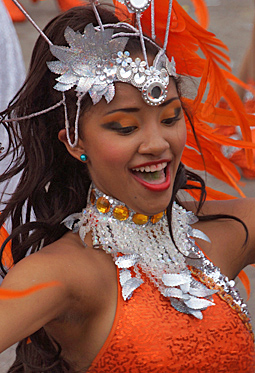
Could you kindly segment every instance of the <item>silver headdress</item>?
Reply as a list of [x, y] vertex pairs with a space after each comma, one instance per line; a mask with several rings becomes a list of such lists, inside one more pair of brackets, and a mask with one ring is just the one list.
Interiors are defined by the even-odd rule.
[[[165, 101], [170, 76], [176, 76], [175, 62], [173, 57], [170, 62], [165, 53], [169, 34], [172, 5], [172, 0], [169, 1], [169, 10], [164, 45], [161, 49], [154, 41], [144, 36], [140, 20], [142, 12], [151, 6], [152, 32], [151, 38], [155, 40], [154, 15], [154, 0], [119, 0], [120, 3], [125, 5], [129, 11], [135, 13], [138, 28], [122, 22], [115, 24], [103, 24], [98, 13], [96, 0], [90, 0], [93, 9], [99, 25], [95, 28], [91, 23], [86, 26], [83, 33], [76, 32], [68, 26], [65, 31], [65, 38], [69, 46], [55, 46], [29, 16], [17, 0], [13, 1], [41, 34], [50, 46], [50, 52], [59, 60], [46, 63], [50, 71], [61, 76], [56, 78], [57, 83], [53, 88], [62, 92], [63, 98], [59, 104], [64, 106], [65, 118], [65, 126], [67, 133], [67, 138], [70, 146], [75, 147], [78, 141], [78, 123], [81, 101], [85, 94], [89, 94], [94, 105], [104, 97], [108, 103], [114, 98], [115, 92], [114, 82], [123, 82], [128, 83], [139, 89], [145, 102], [149, 105], [158, 105]], [[74, 127], [74, 142], [70, 137], [70, 127], [65, 97], [65, 92], [74, 87], [77, 95], [77, 109]], [[140, 37], [143, 60], [138, 57], [133, 60], [130, 55], [129, 51], [125, 50], [126, 45], [130, 37]], [[151, 66], [149, 66], [146, 50], [145, 41], [151, 43], [159, 50]], [[15, 119], [26, 119], [33, 116], [41, 114], [45, 111], [29, 116]], [[54, 109], [56, 105], [48, 109], [44, 112]]]

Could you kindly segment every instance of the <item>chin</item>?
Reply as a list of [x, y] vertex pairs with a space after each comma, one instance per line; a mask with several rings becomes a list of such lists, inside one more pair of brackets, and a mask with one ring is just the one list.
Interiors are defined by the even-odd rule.
[[[154, 204], [150, 204], [150, 201], [148, 201], [148, 202], [144, 209], [139, 209], [142, 214], [150, 216], [158, 214], [166, 210], [170, 202], [170, 199], [168, 199], [166, 203], [158, 204], [160, 203], [155, 203], [155, 206]], [[149, 203], [149, 207], [148, 205]], [[139, 212], [138, 210], [137, 212]]]

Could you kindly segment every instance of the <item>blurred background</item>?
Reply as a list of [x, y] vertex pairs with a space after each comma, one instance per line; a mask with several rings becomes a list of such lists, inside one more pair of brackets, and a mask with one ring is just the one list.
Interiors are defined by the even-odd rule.
[[[253, 23], [255, 12], [254, 0], [206, 0], [210, 16], [210, 22], [209, 29], [229, 47], [229, 55], [232, 61], [233, 73], [237, 75], [240, 67], [241, 62], [252, 38]], [[60, 10], [57, 0], [46, 0], [35, 2], [31, 0], [20, 0], [26, 10], [42, 29], [50, 19], [59, 14]], [[20, 43], [26, 69], [28, 68], [33, 46], [39, 34], [27, 20], [23, 22], [15, 22], [14, 24]], [[245, 270], [250, 279], [252, 290], [250, 300], [247, 302], [252, 316], [254, 327], [255, 325], [255, 268], [250, 267]], [[0, 355], [0, 373], [6, 373], [13, 358], [13, 347]], [[216, 189], [234, 195], [238, 195], [235, 191], [207, 174], [206, 179], [208, 185]], [[247, 197], [255, 197], [255, 180], [250, 180], [242, 179], [242, 188]], [[179, 0], [179, 2], [192, 17], [194, 17], [194, 10], [189, 0]], [[238, 279], [237, 284], [245, 300], [246, 300], [246, 295], [242, 285]], [[100, 1], [102, 3], [107, 1]]]

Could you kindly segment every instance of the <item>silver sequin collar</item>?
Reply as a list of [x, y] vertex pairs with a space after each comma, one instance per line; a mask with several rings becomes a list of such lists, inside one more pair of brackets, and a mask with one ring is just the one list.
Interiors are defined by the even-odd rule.
[[[119, 269], [120, 281], [122, 288], [122, 295], [125, 300], [129, 299], [133, 293], [143, 283], [142, 272], [146, 275], [159, 290], [162, 295], [169, 299], [172, 306], [180, 312], [190, 314], [199, 319], [203, 318], [202, 311], [215, 304], [211, 296], [219, 290], [208, 288], [192, 276], [189, 266], [196, 268], [210, 278], [233, 298], [234, 303], [241, 307], [242, 312], [248, 315], [247, 307], [241, 299], [238, 292], [235, 288], [235, 282], [222, 275], [219, 269], [212, 264], [195, 244], [194, 238], [209, 239], [202, 232], [190, 226], [198, 220], [196, 216], [175, 203], [172, 209], [172, 229], [175, 245], [170, 237], [167, 217], [163, 214], [160, 220], [155, 223], [149, 216], [143, 225], [136, 224], [132, 218], [137, 214], [119, 201], [102, 193], [94, 187], [90, 192], [86, 208], [80, 213], [71, 215], [64, 220], [64, 224], [74, 232], [78, 232], [83, 242], [87, 233], [91, 232], [94, 246], [99, 246], [107, 253], [111, 254], [116, 265]], [[124, 220], [120, 220], [120, 216], [113, 213], [117, 210], [122, 208], [129, 210], [128, 214]]]

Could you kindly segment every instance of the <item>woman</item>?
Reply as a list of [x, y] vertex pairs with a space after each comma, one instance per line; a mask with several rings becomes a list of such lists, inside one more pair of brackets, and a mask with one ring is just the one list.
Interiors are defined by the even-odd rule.
[[[11, 145], [15, 150], [13, 167], [0, 177], [2, 182], [22, 170], [20, 182], [0, 218], [0, 225], [11, 215], [13, 228], [11, 236], [14, 266], [3, 279], [2, 290], [22, 291], [33, 286], [53, 282], [59, 285], [44, 288], [25, 297], [16, 297], [0, 302], [0, 351], [19, 341], [16, 360], [9, 372], [110, 372], [123, 370], [132, 372], [193, 371], [254, 371], [255, 353], [246, 309], [235, 290], [233, 280], [246, 264], [254, 263], [253, 201], [241, 200], [205, 203], [201, 211], [199, 220], [176, 204], [178, 189], [193, 187], [188, 181], [202, 181], [183, 167], [181, 159], [186, 140], [185, 111], [173, 65], [154, 43], [145, 39], [142, 48], [139, 36], [126, 37], [132, 30], [125, 25], [117, 26], [118, 19], [109, 10], [98, 8], [100, 19], [93, 5], [70, 10], [49, 23], [45, 30], [47, 37], [55, 43], [51, 48], [52, 57], [44, 40], [39, 38], [33, 54], [29, 76], [15, 103], [8, 109], [2, 123], [9, 129]], [[121, 34], [115, 43], [112, 32], [105, 32], [106, 24]], [[195, 202], [186, 203], [184, 207], [197, 213]], [[146, 69], [143, 47], [146, 47], [148, 62], [154, 68]], [[82, 72], [85, 82], [72, 73], [71, 68]], [[147, 80], [142, 91], [137, 86], [138, 78]], [[64, 32], [70, 48], [64, 48]], [[191, 237], [197, 237], [201, 252]], [[61, 74], [54, 89], [56, 73]], [[33, 212], [37, 222], [29, 222]], [[86, 59], [82, 54], [84, 50], [91, 58]], [[112, 83], [117, 70], [118, 80]], [[3, 273], [9, 270], [2, 265]]]

